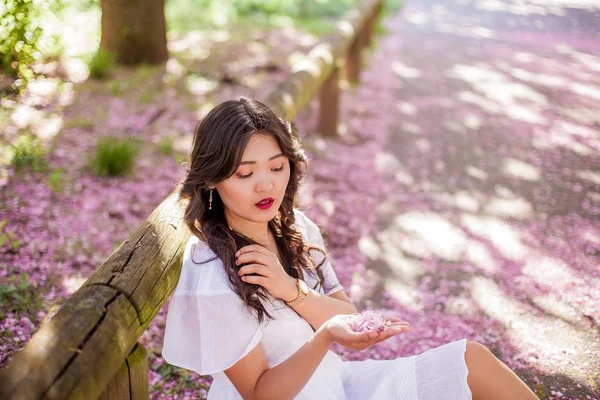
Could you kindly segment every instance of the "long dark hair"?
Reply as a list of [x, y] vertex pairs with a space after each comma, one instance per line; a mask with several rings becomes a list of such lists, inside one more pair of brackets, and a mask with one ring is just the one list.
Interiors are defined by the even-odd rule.
[[[276, 139], [283, 154], [289, 159], [290, 175], [284, 198], [276, 216], [268, 222], [268, 228], [274, 234], [284, 270], [294, 278], [304, 278], [304, 269], [318, 275], [316, 288], [323, 285], [323, 275], [320, 269], [327, 257], [325, 249], [305, 242], [302, 235], [295, 226], [294, 206], [297, 192], [308, 163], [295, 129], [277, 116], [263, 103], [242, 97], [238, 100], [225, 101], [214, 108], [196, 125], [187, 172], [179, 192], [179, 198], [188, 201], [184, 215], [184, 221], [191, 233], [207, 244], [221, 261], [228, 275], [232, 288], [255, 314], [260, 323], [266, 317], [273, 318], [265, 309], [261, 301], [268, 298], [267, 292], [260, 286], [243, 282], [237, 274], [238, 267], [235, 263], [235, 252], [240, 248], [257, 242], [237, 232], [230, 230], [225, 217], [224, 206], [216, 190], [213, 190], [212, 210], [209, 210], [209, 188], [232, 176], [238, 168], [244, 151], [252, 135], [258, 133], [270, 135]], [[322, 260], [317, 266], [309, 251], [315, 249], [325, 254]]]

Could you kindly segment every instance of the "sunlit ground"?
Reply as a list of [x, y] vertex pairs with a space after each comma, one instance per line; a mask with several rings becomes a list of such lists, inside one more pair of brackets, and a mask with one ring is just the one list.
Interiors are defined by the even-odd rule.
[[[399, 55], [370, 61], [378, 77], [368, 75], [347, 103], [346, 114], [357, 118], [346, 123], [343, 144], [310, 140], [317, 155], [337, 155], [312, 167], [318, 183], [305, 196], [320, 204], [313, 214], [327, 227], [330, 242], [342, 248], [335, 251], [336, 261], [353, 298], [364, 305], [394, 310], [411, 322], [411, 333], [394, 343], [382, 346], [368, 356], [390, 358], [398, 352], [409, 355], [464, 337], [485, 343], [543, 398], [598, 398], [600, 341], [598, 328], [600, 320], [600, 113], [600, 84], [597, 78], [600, 60], [600, 5], [594, 2], [421, 1], [408, 3], [401, 17], [387, 22], [393, 33], [381, 43], [381, 53]], [[388, 97], [381, 81], [395, 92], [395, 98]], [[344, 182], [335, 183], [329, 176], [344, 176]], [[365, 141], [373, 146], [350, 146]], [[383, 129], [392, 132], [388, 142]], [[362, 358], [348, 352], [347, 357]]]
[[[600, 88], [597, 77], [600, 70], [599, 5], [588, 1], [526, 2], [461, 0], [408, 2], [402, 14], [385, 21], [389, 33], [370, 55], [359, 87], [342, 95], [341, 137], [333, 141], [312, 135], [317, 111], [314, 103], [297, 120], [312, 162], [300, 206], [314, 205], [306, 213], [324, 228], [338, 275], [354, 300], [363, 307], [377, 307], [411, 321], [411, 333], [361, 353], [338, 349], [347, 359], [386, 358], [412, 355], [463, 337], [486, 344], [543, 398], [597, 398], [599, 381], [600, 205]], [[137, 175], [124, 180], [102, 181], [80, 171], [95, 136], [110, 133], [143, 137], [151, 144], [172, 133], [180, 155], [189, 150], [189, 130], [217, 101], [242, 94], [260, 96], [268, 91], [265, 83], [282, 79], [298, 53], [315, 43], [312, 33], [297, 34], [287, 28], [270, 35], [257, 30], [253, 44], [241, 46], [232, 32], [218, 28], [210, 31], [171, 34], [169, 43], [173, 56], [164, 69], [119, 70], [107, 83], [87, 80], [87, 66], [75, 58], [61, 66], [61, 77], [40, 80], [26, 99], [1, 104], [6, 137], [30, 128], [49, 140], [58, 136], [52, 165], [70, 170], [63, 195], [52, 194], [43, 178], [32, 177], [26, 186], [5, 179], [3, 190], [12, 213], [0, 209], [0, 219], [12, 221], [23, 243], [10, 257], [12, 263], [41, 282], [59, 281], [46, 293], [49, 304], [74, 291], [169, 191], [182, 173], [177, 159], [161, 157], [150, 148], [139, 162]], [[151, 354], [153, 399], [179, 387], [194, 393], [207, 381], [184, 372], [170, 373], [159, 355], [165, 315], [163, 309], [142, 339]], [[26, 321], [9, 321], [24, 341], [33, 327]], [[93, 38], [94, 24], [81, 21], [77, 36]], [[244, 50], [232, 55], [228, 44]], [[210, 67], [210, 59], [225, 60]]]

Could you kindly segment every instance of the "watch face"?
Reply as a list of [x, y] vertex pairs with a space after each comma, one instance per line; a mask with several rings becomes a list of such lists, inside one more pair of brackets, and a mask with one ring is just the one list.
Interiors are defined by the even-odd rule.
[[309, 293], [309, 289], [307, 284], [303, 280], [299, 280], [299, 284], [300, 288], [301, 291], [306, 294]]

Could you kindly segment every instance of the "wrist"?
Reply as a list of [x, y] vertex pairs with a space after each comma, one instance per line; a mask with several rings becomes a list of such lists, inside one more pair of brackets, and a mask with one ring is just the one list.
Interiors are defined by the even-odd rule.
[[287, 286], [288, 288], [286, 291], [286, 295], [281, 298], [281, 299], [287, 303], [293, 301], [297, 297], [299, 292], [298, 289], [295, 278], [289, 277]]
[[327, 322], [325, 322], [319, 327], [315, 333], [315, 336], [319, 338], [325, 343], [328, 345], [326, 346], [330, 346], [335, 342], [329, 330], [329, 328]]

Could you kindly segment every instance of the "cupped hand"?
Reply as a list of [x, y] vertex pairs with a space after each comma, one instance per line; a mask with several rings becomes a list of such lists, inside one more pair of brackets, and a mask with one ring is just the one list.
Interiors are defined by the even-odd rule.
[[362, 350], [374, 345], [400, 333], [408, 332], [411, 329], [409, 323], [397, 317], [384, 317], [389, 323], [384, 330], [380, 332], [373, 330], [362, 332], [354, 332], [348, 323], [347, 318], [352, 315], [357, 314], [341, 314], [333, 317], [324, 323], [324, 328], [332, 342], [336, 342], [348, 348]]

